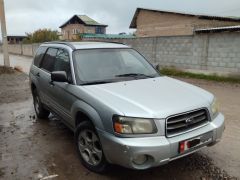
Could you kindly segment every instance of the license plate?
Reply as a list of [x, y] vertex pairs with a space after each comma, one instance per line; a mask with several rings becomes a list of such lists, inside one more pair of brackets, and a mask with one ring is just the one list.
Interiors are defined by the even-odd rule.
[[197, 147], [212, 141], [212, 133], [213, 132], [202, 135], [201, 136], [186, 140], [179, 142], [179, 153], [183, 153], [187, 151], [191, 150]]

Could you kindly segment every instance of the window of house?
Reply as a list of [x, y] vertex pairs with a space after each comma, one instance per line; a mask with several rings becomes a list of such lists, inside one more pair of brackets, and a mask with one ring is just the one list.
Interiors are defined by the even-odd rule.
[[96, 27], [95, 31], [97, 35], [98, 34], [104, 34], [104, 28], [102, 27]]
[[79, 34], [80, 32], [80, 30], [78, 29], [73, 29], [73, 34]]

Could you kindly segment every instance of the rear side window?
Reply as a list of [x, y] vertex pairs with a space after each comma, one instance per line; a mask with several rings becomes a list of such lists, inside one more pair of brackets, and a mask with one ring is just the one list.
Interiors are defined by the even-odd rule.
[[56, 61], [56, 56], [58, 49], [54, 48], [49, 48], [46, 53], [41, 63], [41, 68], [49, 72], [52, 72], [54, 67], [55, 59]]
[[34, 65], [38, 67], [39, 67], [42, 59], [47, 49], [47, 47], [41, 46], [43, 47], [39, 47], [36, 53], [34, 60]]

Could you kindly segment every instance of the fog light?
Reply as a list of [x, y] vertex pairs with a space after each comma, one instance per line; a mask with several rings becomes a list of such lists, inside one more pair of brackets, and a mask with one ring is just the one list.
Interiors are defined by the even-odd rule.
[[145, 155], [138, 155], [133, 158], [133, 163], [137, 165], [141, 165], [145, 163], [147, 160], [147, 156]]

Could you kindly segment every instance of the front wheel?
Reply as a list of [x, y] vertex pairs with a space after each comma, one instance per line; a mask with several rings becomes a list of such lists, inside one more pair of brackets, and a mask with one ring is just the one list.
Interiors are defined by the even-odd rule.
[[84, 121], [78, 125], [75, 135], [75, 140], [79, 156], [82, 163], [86, 168], [94, 172], [101, 173], [103, 173], [107, 168], [108, 164], [105, 158], [100, 140], [97, 134], [93, 125], [88, 121]]

